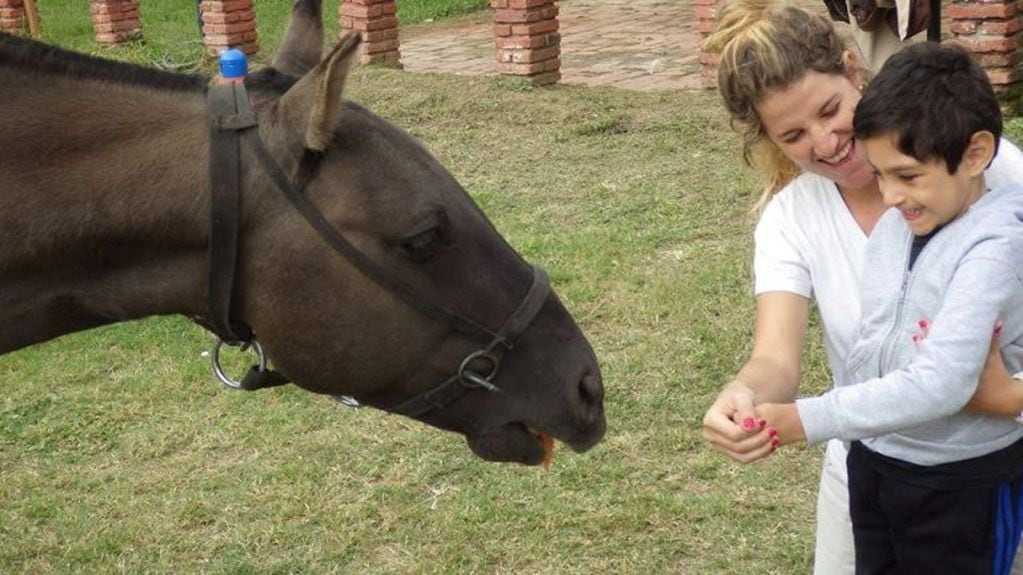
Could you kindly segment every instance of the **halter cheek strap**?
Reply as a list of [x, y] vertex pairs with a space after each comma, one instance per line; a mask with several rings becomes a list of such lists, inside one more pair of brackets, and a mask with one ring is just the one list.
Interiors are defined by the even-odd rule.
[[[209, 179], [210, 183], [210, 223], [208, 289], [208, 315], [195, 320], [219, 337], [211, 354], [214, 370], [219, 380], [230, 387], [252, 390], [283, 385], [290, 382], [287, 377], [266, 367], [265, 357], [250, 327], [246, 323], [232, 321], [231, 304], [233, 297], [240, 234], [241, 194], [241, 169], [239, 132], [257, 127], [257, 120], [242, 83], [212, 85], [207, 93], [207, 104], [211, 120], [210, 127]], [[251, 345], [258, 355], [258, 364], [252, 366], [240, 381], [229, 378], [220, 366], [219, 353], [221, 346], [225, 344], [248, 349]]]

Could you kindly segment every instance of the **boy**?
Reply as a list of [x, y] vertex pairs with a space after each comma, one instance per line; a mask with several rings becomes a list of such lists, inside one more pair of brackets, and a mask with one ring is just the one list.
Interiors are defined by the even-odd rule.
[[836, 438], [853, 441], [848, 460], [850, 500], [858, 573], [1008, 573], [1020, 539], [1023, 510], [1019, 479], [1023, 470], [1023, 427], [1013, 420], [960, 412], [975, 390], [991, 340], [992, 326], [1001, 319], [1004, 360], [1012, 372], [1023, 366], [1023, 189], [1011, 188], [987, 192], [983, 174], [996, 152], [1002, 127], [1000, 108], [985, 74], [961, 48], [925, 43], [911, 46], [891, 57], [864, 93], [854, 115], [855, 136], [863, 142], [889, 209], [872, 231], [865, 254], [862, 312], [857, 341], [847, 360], [852, 380], [862, 382], [789, 404], [766, 404], [757, 407], [777, 445], [803, 439], [813, 442]]

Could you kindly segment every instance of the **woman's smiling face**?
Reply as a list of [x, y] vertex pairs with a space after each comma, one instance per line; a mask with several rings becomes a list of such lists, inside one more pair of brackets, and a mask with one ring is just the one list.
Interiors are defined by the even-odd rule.
[[802, 170], [818, 174], [833, 181], [841, 188], [858, 189], [873, 184], [875, 176], [861, 144], [853, 137], [853, 115], [861, 95], [851, 79], [843, 74], [827, 74], [809, 70], [803, 77], [785, 87], [768, 91], [756, 107], [759, 116], [769, 139]]

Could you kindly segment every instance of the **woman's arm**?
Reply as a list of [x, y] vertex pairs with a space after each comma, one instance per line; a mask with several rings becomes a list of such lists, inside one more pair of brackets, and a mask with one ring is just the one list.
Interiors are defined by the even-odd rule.
[[984, 367], [981, 373], [979, 385], [966, 407], [968, 411], [1003, 417], [1017, 417], [1023, 410], [1023, 382], [1013, 378], [1003, 363], [1000, 347], [999, 329], [996, 329]]
[[750, 358], [734, 378], [743, 382], [756, 392], [758, 402], [789, 402], [794, 400], [800, 382], [802, 353], [808, 323], [810, 302], [803, 296], [785, 292], [768, 292], [757, 297], [755, 326], [753, 348]]
[[757, 296], [753, 350], [749, 359], [733, 380], [724, 387], [706, 413], [703, 422], [703, 435], [713, 448], [741, 462], [749, 462], [763, 457], [773, 451], [772, 436], [757, 422], [754, 405], [764, 402], [793, 402], [798, 387], [801, 371], [801, 358], [809, 314], [809, 300], [802, 296], [785, 292], [769, 292]]

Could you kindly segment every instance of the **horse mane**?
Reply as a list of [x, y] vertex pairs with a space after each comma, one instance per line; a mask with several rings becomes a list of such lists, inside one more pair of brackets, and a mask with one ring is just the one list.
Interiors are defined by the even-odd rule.
[[88, 79], [114, 83], [142, 86], [171, 91], [204, 91], [207, 79], [197, 74], [179, 74], [91, 56], [58, 48], [44, 43], [0, 33], [0, 65], [38, 73], [52, 74], [74, 79]]
[[278, 96], [282, 95], [294, 85], [300, 78], [284, 73], [272, 67], [266, 67], [248, 74], [245, 80], [246, 88], [250, 90], [262, 90]]

